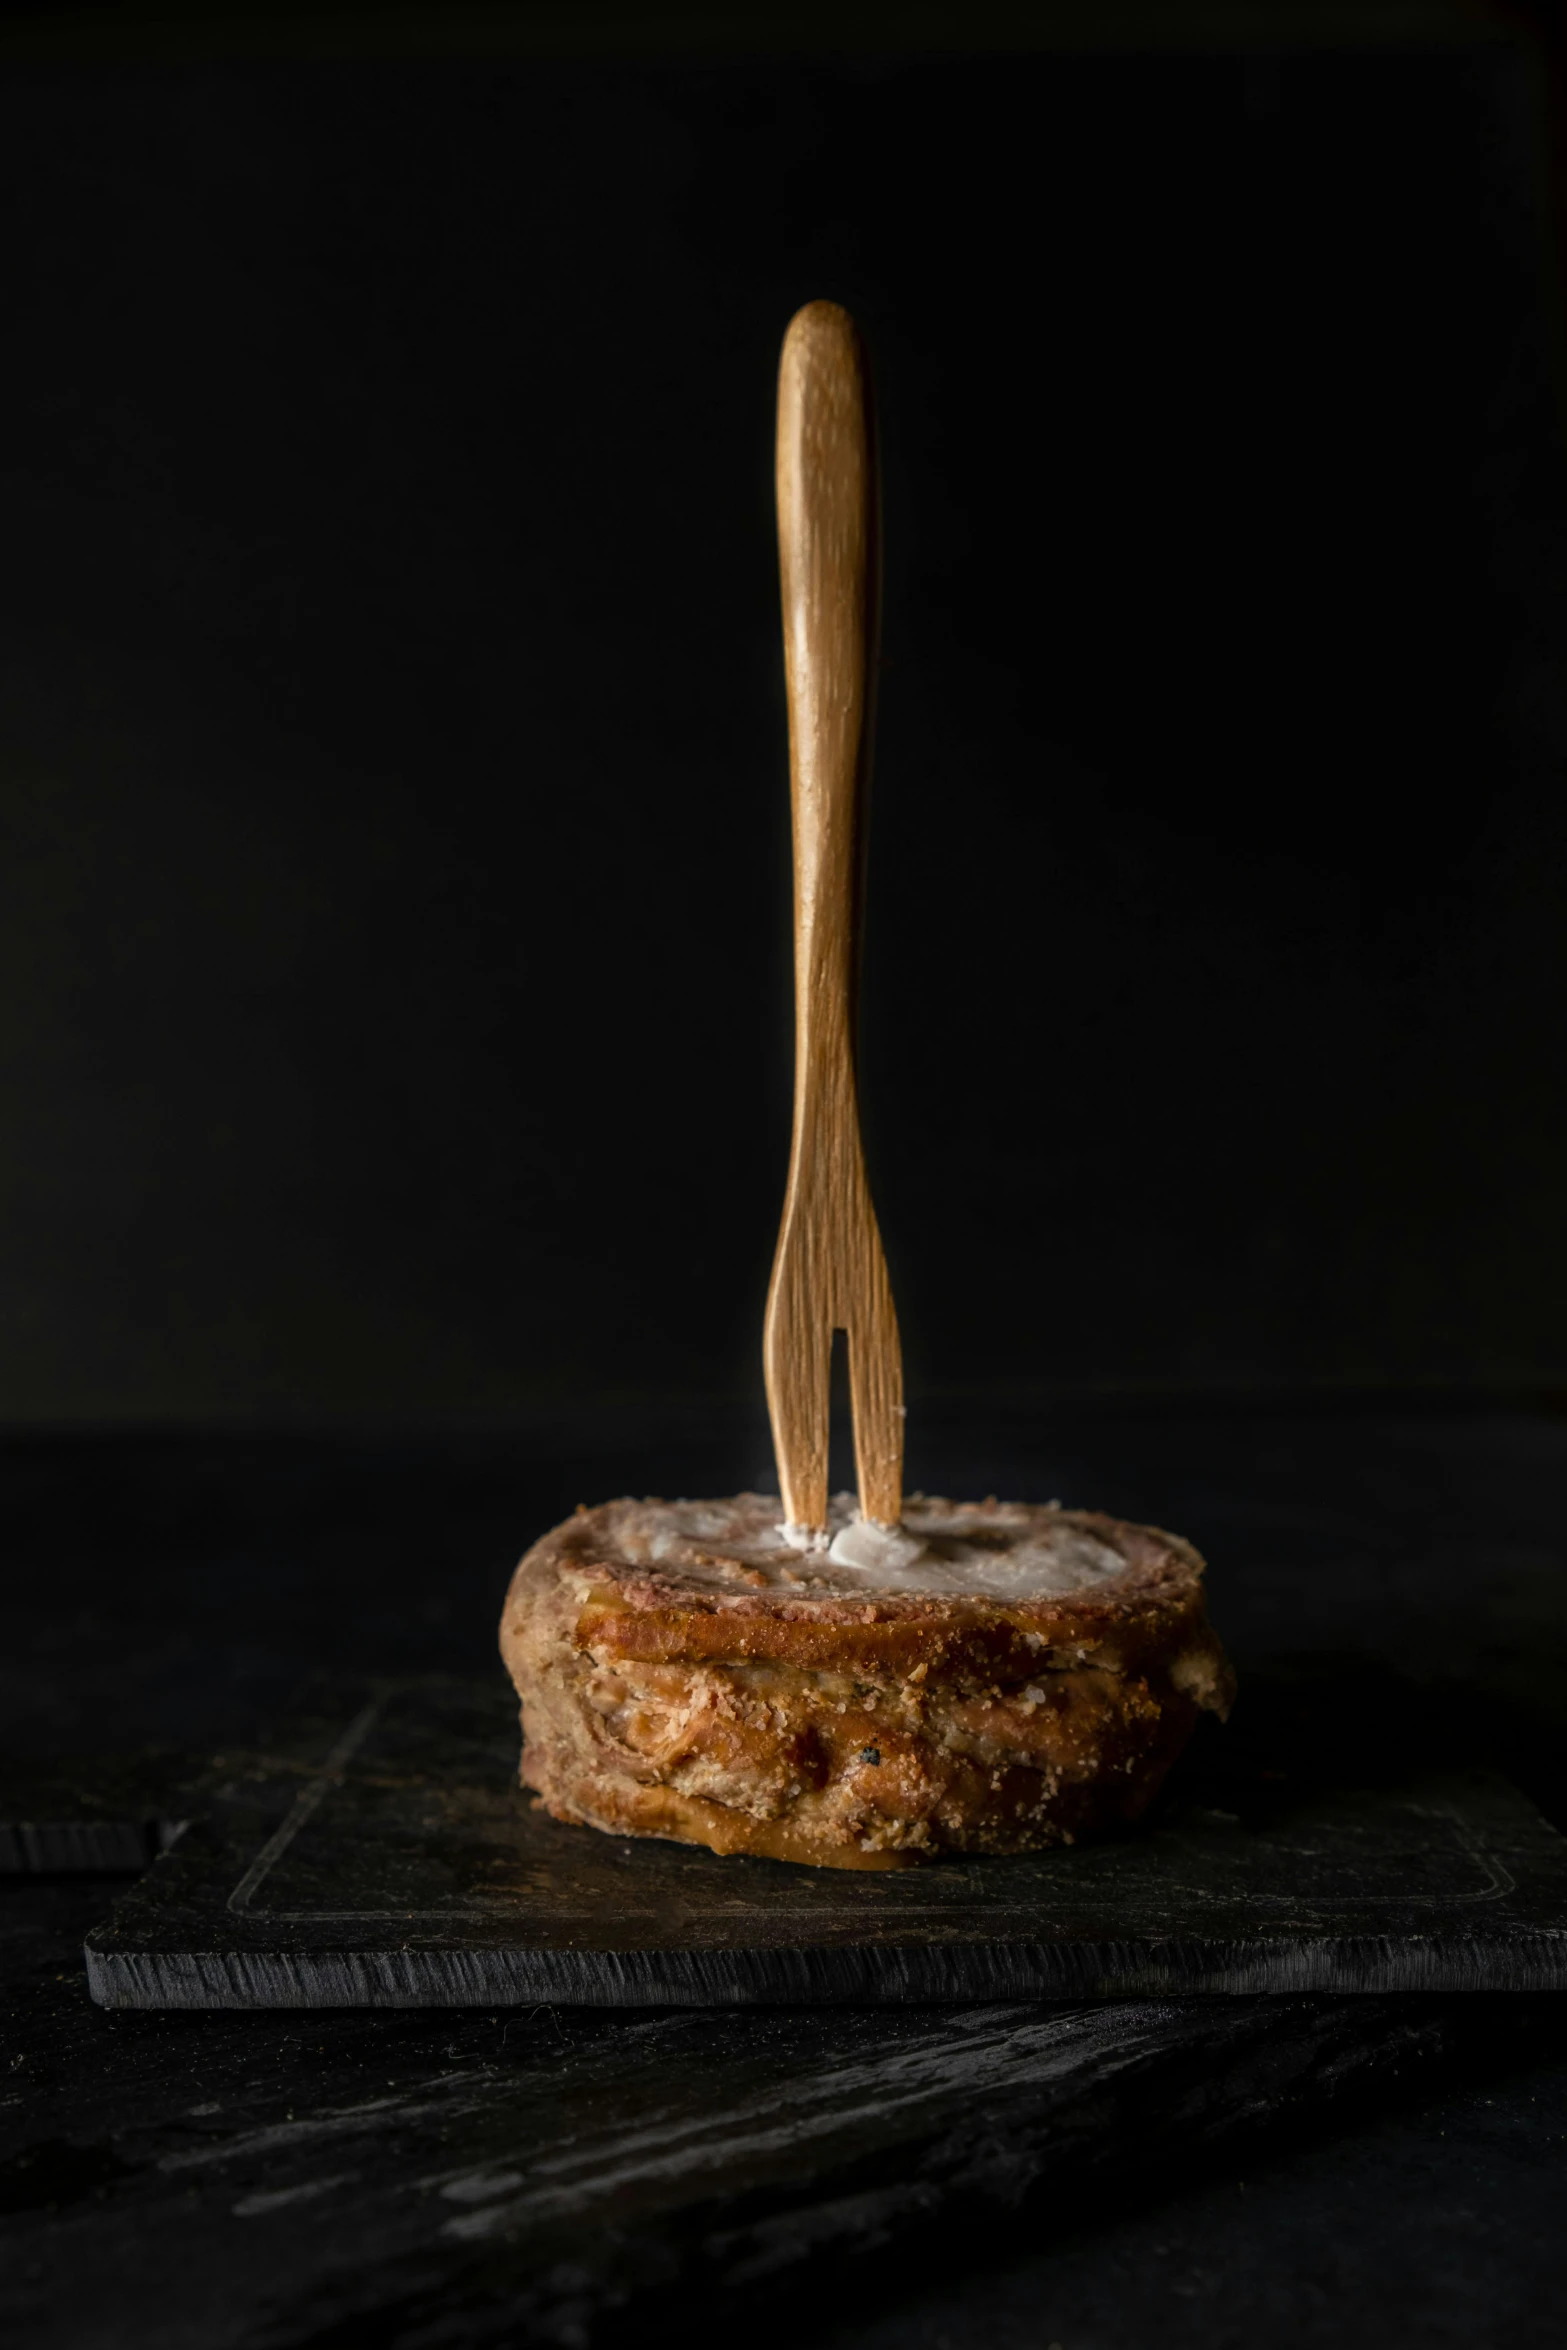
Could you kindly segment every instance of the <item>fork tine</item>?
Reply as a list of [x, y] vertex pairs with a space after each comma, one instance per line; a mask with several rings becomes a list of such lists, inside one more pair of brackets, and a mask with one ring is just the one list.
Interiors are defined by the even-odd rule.
[[890, 1283], [873, 1215], [869, 1229], [876, 1246], [862, 1289], [863, 1313], [849, 1329], [849, 1366], [857, 1477], [862, 1515], [884, 1525], [896, 1525], [901, 1517], [905, 1418], [900, 1341]]
[[793, 1225], [786, 1211], [764, 1325], [764, 1369], [785, 1520], [792, 1526], [814, 1530], [826, 1528], [828, 1506], [832, 1330], [830, 1320], [818, 1308], [820, 1285], [812, 1279], [807, 1246], [791, 1245], [791, 1228], [800, 1243], [806, 1239], [803, 1226]]

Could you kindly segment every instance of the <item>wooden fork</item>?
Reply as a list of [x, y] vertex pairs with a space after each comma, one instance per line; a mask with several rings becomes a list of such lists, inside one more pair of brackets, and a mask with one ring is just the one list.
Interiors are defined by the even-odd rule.
[[856, 1092], [856, 1010], [866, 794], [869, 781], [879, 562], [873, 415], [863, 353], [853, 319], [834, 303], [814, 302], [797, 313], [785, 334], [779, 378], [776, 477], [793, 812], [796, 1069], [791, 1163], [764, 1325], [764, 1368], [784, 1513], [789, 1524], [819, 1533], [827, 1524], [832, 1334], [846, 1331], [861, 1515], [889, 1527], [900, 1521], [904, 1415], [899, 1337], [884, 1255], [865, 1173]]

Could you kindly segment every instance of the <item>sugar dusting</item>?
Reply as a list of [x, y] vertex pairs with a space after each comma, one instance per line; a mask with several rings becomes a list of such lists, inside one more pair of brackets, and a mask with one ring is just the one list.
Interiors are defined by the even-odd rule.
[[1012, 1503], [960, 1504], [911, 1496], [899, 1527], [885, 1528], [862, 1518], [852, 1494], [834, 1496], [824, 1534], [779, 1524], [777, 1501], [746, 1493], [727, 1500], [646, 1502], [629, 1507], [618, 1529], [628, 1559], [704, 1581], [774, 1585], [837, 1595], [855, 1592], [982, 1596], [1003, 1601], [1062, 1596], [1107, 1583], [1125, 1572], [1129, 1562], [1119, 1549], [1085, 1529], [1054, 1504], [1043, 1507]]

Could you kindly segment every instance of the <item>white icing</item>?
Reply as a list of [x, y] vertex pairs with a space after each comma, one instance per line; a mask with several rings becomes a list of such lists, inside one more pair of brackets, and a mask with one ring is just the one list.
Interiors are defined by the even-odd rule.
[[829, 1548], [831, 1536], [827, 1529], [814, 1529], [798, 1526], [786, 1522], [777, 1527], [777, 1535], [784, 1546], [803, 1553], [826, 1552]]
[[882, 1580], [898, 1577], [925, 1553], [925, 1543], [902, 1528], [892, 1528], [858, 1517], [838, 1530], [828, 1546], [827, 1557], [835, 1564], [876, 1576]]
[[911, 1498], [899, 1528], [883, 1527], [861, 1517], [853, 1495], [833, 1497], [827, 1529], [815, 1532], [776, 1522], [777, 1505], [750, 1494], [727, 1500], [634, 1504], [620, 1526], [626, 1557], [700, 1580], [791, 1587], [821, 1595], [884, 1592], [985, 1596], [1009, 1601], [1060, 1596], [1101, 1585], [1123, 1574], [1129, 1563], [1118, 1548], [1084, 1529], [1054, 1504], [1038, 1507], [1001, 1503], [966, 1505]]

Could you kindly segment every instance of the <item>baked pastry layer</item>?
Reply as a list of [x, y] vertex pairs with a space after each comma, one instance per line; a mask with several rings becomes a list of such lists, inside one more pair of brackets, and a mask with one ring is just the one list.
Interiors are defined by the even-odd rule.
[[777, 1500], [745, 1493], [722, 1501], [620, 1500], [581, 1510], [534, 1545], [516, 1570], [503, 1613], [500, 1648], [523, 1703], [523, 1780], [559, 1820], [820, 1865], [886, 1869], [954, 1851], [1018, 1852], [1076, 1840], [1139, 1818], [1204, 1709], [1225, 1714], [1234, 1683], [1203, 1609], [1200, 1556], [1176, 1535], [1054, 1505], [960, 1503], [914, 1495], [896, 1532], [859, 1521], [850, 1497], [837, 1498], [825, 1543], [779, 1525]]

